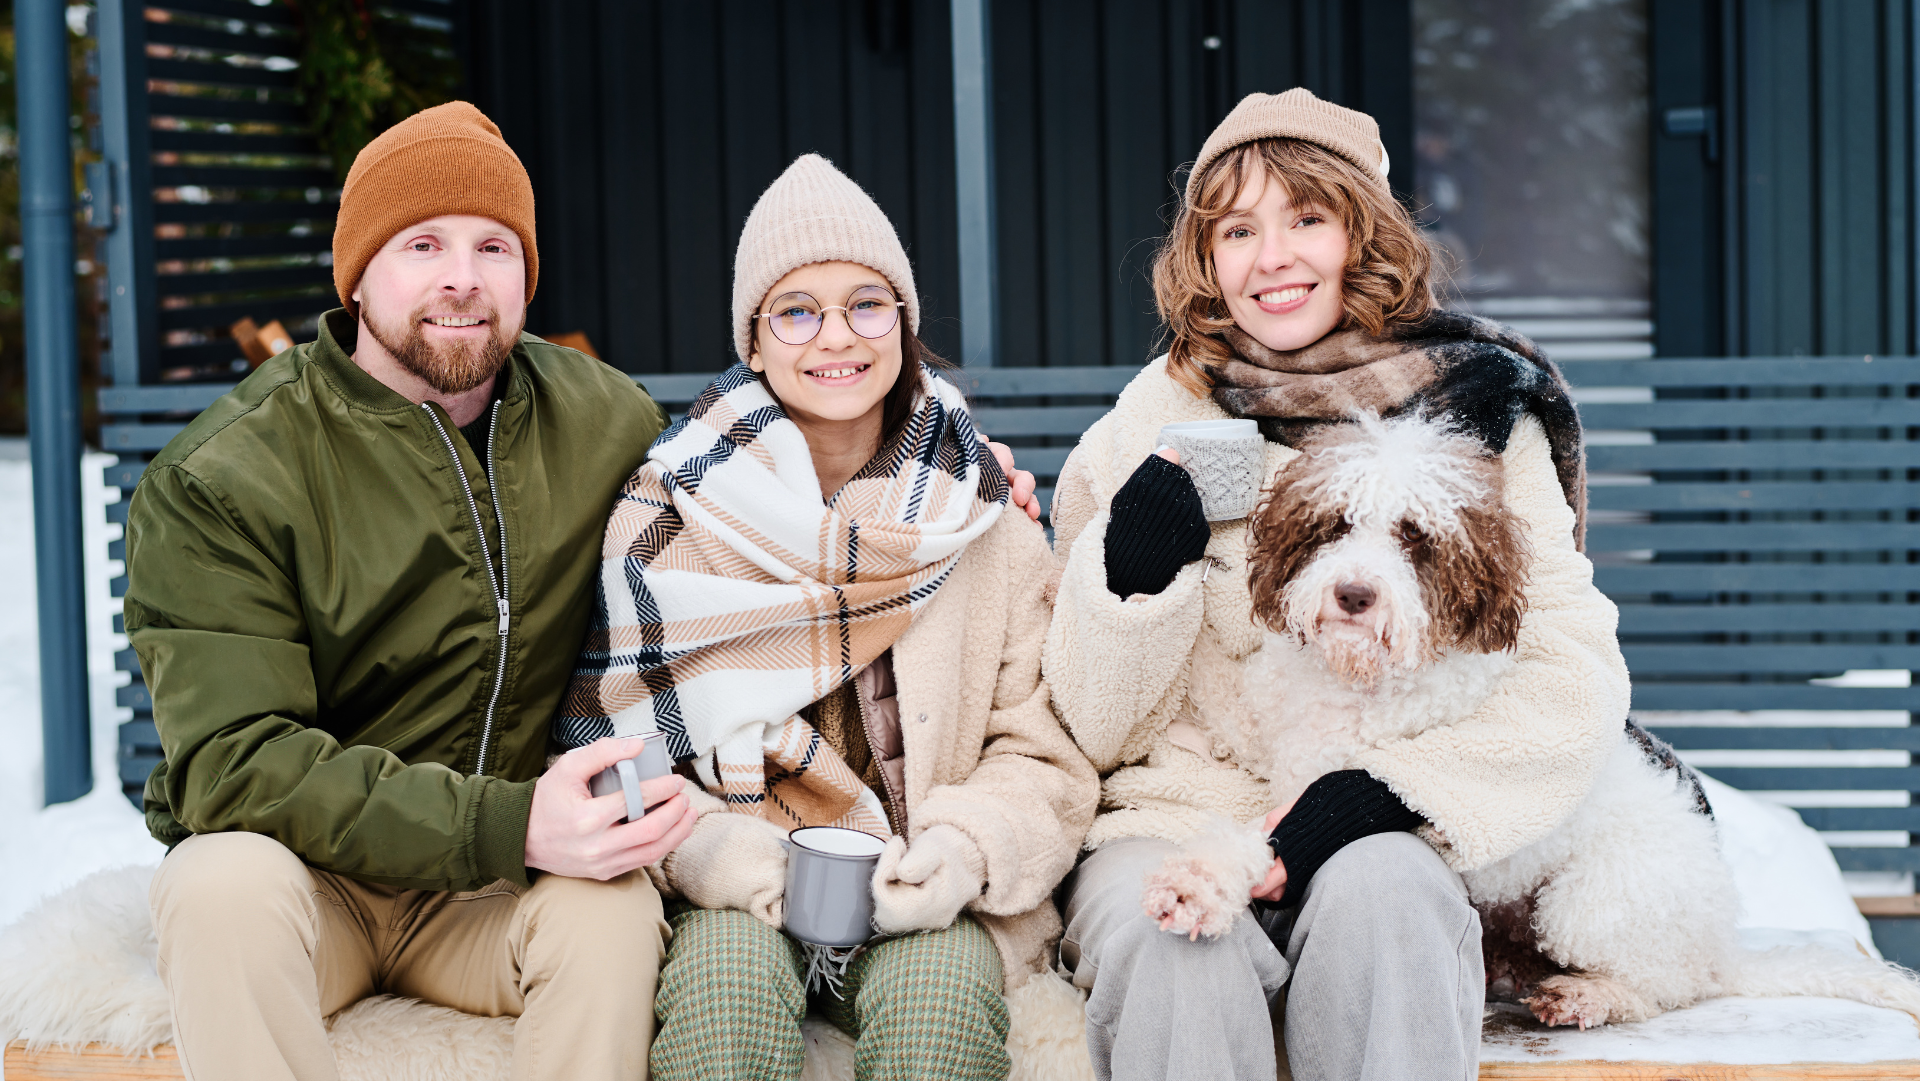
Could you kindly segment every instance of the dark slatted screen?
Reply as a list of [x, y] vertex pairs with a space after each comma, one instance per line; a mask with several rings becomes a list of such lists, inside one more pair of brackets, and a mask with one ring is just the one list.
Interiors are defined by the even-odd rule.
[[[244, 317], [263, 327], [278, 321], [297, 343], [314, 339], [319, 313], [338, 304], [332, 285], [330, 243], [340, 189], [333, 166], [310, 131], [297, 84], [300, 50], [295, 11], [283, 4], [235, 0], [168, 0], [163, 4], [129, 7], [127, 38], [129, 89], [143, 99], [129, 104], [131, 201], [122, 213], [142, 232], [134, 250], [143, 252], [124, 285], [135, 291], [145, 341], [112, 343], [111, 386], [100, 393], [103, 448], [123, 456], [107, 477], [129, 497], [148, 459], [209, 399], [251, 368], [229, 328]], [[133, 797], [160, 753], [137, 660], [128, 649], [117, 660], [133, 679], [117, 696], [136, 716], [121, 732], [121, 775]], [[459, 10], [451, 0], [383, 0], [371, 9], [374, 19], [402, 23], [419, 47], [453, 56]], [[124, 524], [128, 501], [108, 506], [109, 520]], [[110, 557], [124, 560], [124, 541], [115, 541]], [[123, 577], [113, 583], [116, 597], [125, 592]]]

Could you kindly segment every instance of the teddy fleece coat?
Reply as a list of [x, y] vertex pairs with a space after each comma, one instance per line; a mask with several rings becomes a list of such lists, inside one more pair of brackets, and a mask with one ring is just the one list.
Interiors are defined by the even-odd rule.
[[[1251, 822], [1273, 807], [1265, 780], [1233, 763], [1221, 733], [1206, 730], [1231, 704], [1193, 699], [1196, 667], [1239, 665], [1262, 645], [1263, 629], [1253, 619], [1248, 585], [1246, 520], [1213, 523], [1206, 559], [1187, 565], [1159, 595], [1125, 600], [1107, 591], [1103, 540], [1112, 496], [1153, 449], [1162, 424], [1228, 417], [1210, 398], [1197, 397], [1168, 378], [1164, 358], [1151, 363], [1126, 387], [1113, 410], [1085, 433], [1063, 469], [1052, 508], [1063, 575], [1043, 666], [1061, 717], [1103, 778], [1102, 811], [1085, 841], [1087, 849], [1129, 835], [1183, 841], [1214, 814]], [[1534, 553], [1514, 667], [1476, 712], [1463, 721], [1367, 748], [1352, 763], [1380, 779], [1430, 824], [1421, 833], [1455, 870], [1468, 871], [1499, 860], [1544, 836], [1584, 798], [1620, 731], [1630, 703], [1628, 676], [1616, 639], [1617, 610], [1593, 585], [1591, 564], [1574, 546], [1574, 512], [1566, 503], [1540, 422], [1528, 415], [1517, 422], [1502, 460], [1506, 499]], [[1269, 486], [1299, 452], [1269, 442], [1265, 467]]]
[[[985, 889], [966, 908], [987, 928], [1000, 952], [1009, 993], [1050, 967], [1062, 926], [1051, 892], [1072, 867], [1098, 803], [1099, 783], [1094, 769], [1055, 716], [1039, 663], [1052, 611], [1047, 600], [1055, 569], [1042, 531], [1025, 514], [1009, 509], [987, 532], [970, 543], [943, 586], [891, 647], [904, 749], [904, 781], [909, 843], [931, 826], [953, 825], [977, 847], [985, 863]], [[667, 862], [666, 885], [672, 893], [699, 875], [757, 877], [751, 868], [716, 866], [741, 854], [722, 852], [704, 864], [679, 855]], [[695, 792], [701, 813], [728, 813], [718, 799]]]

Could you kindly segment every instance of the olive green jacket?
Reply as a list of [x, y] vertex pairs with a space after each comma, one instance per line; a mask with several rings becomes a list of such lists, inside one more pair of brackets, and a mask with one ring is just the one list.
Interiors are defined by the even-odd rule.
[[604, 525], [615, 494], [666, 422], [665, 412], [625, 375], [580, 353], [523, 334], [505, 367], [487, 468], [438, 406], [413, 405], [350, 360], [357, 323], [338, 309], [323, 317], [319, 341], [277, 355], [201, 414], [155, 458], [132, 498], [127, 529], [126, 627], [149, 686], [165, 758], [144, 791], [149, 830], [170, 845], [196, 832], [247, 831], [273, 837], [314, 866], [370, 882], [417, 889], [469, 890], [501, 878], [525, 884], [524, 843], [534, 784], [547, 756], [549, 720], [568, 680], [591, 613]]

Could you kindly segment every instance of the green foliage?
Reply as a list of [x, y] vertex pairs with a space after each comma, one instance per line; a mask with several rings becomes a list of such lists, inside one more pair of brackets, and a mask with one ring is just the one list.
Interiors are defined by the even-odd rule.
[[301, 19], [300, 86], [310, 122], [323, 150], [333, 158], [336, 173], [343, 181], [358, 151], [387, 127], [422, 109], [452, 100], [461, 82], [458, 60], [450, 51], [428, 45], [405, 18], [372, 12], [365, 0], [286, 0]]

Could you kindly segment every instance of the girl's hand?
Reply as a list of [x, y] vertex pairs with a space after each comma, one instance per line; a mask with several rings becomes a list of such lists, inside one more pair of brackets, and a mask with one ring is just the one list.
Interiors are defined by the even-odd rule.
[[1033, 520], [1037, 521], [1041, 514], [1041, 507], [1035, 494], [1036, 480], [1031, 472], [1016, 468], [1011, 448], [998, 442], [988, 441], [988, 448], [1001, 467], [1008, 480], [1010, 488], [1010, 503], [1024, 511]]

